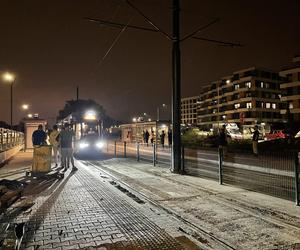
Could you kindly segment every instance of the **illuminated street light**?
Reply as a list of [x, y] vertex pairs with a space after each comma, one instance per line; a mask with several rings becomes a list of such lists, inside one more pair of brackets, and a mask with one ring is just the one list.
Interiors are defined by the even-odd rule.
[[10, 83], [10, 105], [11, 103], [10, 108], [10, 127], [12, 130], [13, 126], [13, 84], [15, 80], [15, 75], [11, 73], [7, 72], [2, 75], [3, 81]]
[[10, 83], [14, 82], [15, 78], [16, 77], [12, 74], [8, 72], [4, 73], [2, 77], [4, 81]]
[[34, 116], [32, 114], [28, 114], [27, 116], [28, 118], [32, 118]]
[[228, 80], [226, 80], [226, 83], [229, 84], [231, 82], [228, 78]]
[[133, 122], [137, 122], [137, 118], [135, 116], [132, 120]]
[[29, 106], [28, 104], [23, 104], [22, 107], [23, 110], [28, 110]]

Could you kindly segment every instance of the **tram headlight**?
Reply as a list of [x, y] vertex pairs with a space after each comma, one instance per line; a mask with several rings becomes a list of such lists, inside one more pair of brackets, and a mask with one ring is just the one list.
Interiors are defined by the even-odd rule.
[[96, 147], [99, 148], [103, 148], [104, 146], [104, 142], [100, 141], [96, 143]]
[[84, 142], [80, 142], [82, 143], [79, 143], [79, 148], [82, 149], [83, 149], [89, 146], [89, 144]]

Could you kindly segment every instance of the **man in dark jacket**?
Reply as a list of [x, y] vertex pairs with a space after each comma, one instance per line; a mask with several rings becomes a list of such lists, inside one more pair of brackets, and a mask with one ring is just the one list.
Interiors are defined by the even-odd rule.
[[38, 125], [38, 129], [33, 132], [32, 136], [32, 140], [33, 146], [38, 146], [46, 144], [47, 135], [45, 131], [43, 131], [43, 125], [39, 124], [41, 125]]

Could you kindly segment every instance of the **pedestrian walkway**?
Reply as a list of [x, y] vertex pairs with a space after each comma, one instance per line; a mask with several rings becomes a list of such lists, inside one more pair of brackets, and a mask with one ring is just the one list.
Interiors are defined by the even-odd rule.
[[[147, 249], [295, 249], [300, 249], [300, 217], [299, 208], [292, 202], [225, 185], [220, 185], [215, 182], [196, 177], [172, 174], [167, 167], [157, 166], [128, 159], [107, 158], [106, 159], [90, 161], [85, 160], [75, 161], [79, 171], [72, 172], [68, 169], [63, 180], [32, 180], [28, 190], [23, 195], [23, 199], [8, 210], [6, 216], [0, 216], [0, 223], [10, 222], [19, 223], [25, 222], [25, 232], [21, 249]], [[0, 169], [1, 173], [13, 179], [25, 180], [25, 170], [31, 165], [30, 153], [25, 154], [21, 152], [5, 168]], [[28, 201], [34, 203], [33, 207], [24, 211], [16, 210], [22, 203]]]
[[[183, 223], [175, 220], [168, 215], [163, 211], [158, 212], [156, 208], [151, 208], [151, 204], [144, 204], [145, 202], [136, 202], [126, 191], [126, 194], [115, 187], [109, 177], [100, 174], [99, 170], [93, 169], [77, 161], [78, 171], [75, 172], [67, 171], [64, 179], [52, 186], [52, 191], [45, 190], [39, 195], [35, 194], [29, 198], [35, 203], [32, 208], [24, 212], [17, 214], [13, 212], [15, 208], [19, 206], [18, 204], [10, 208], [11, 214], [17, 216], [10, 216], [2, 217], [0, 221], [2, 223], [9, 221], [16, 223], [25, 223], [25, 232], [22, 243], [21, 249], [91, 249], [147, 249], [198, 249], [196, 245], [190, 241], [182, 243], [183, 233], [178, 231], [178, 228], [184, 228]], [[188, 241], [185, 236], [183, 241]], [[20, 154], [20, 160], [24, 155]], [[187, 244], [192, 247], [186, 247]]]
[[29, 169], [32, 164], [33, 151], [22, 152], [24, 151], [18, 153], [18, 154], [8, 161], [8, 163], [1, 167], [0, 168], [0, 174], [1, 178], [12, 179], [17, 179], [23, 177], [25, 172]]

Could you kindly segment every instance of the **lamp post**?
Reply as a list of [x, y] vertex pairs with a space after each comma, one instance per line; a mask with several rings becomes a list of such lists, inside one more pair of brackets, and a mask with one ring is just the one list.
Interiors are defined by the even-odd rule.
[[10, 85], [10, 127], [12, 130], [13, 126], [13, 84], [15, 80], [15, 76], [11, 73], [7, 72], [3, 74], [3, 79], [4, 81], [9, 83]]
[[[160, 106], [157, 106], [157, 121], [161, 120], [160, 119]], [[168, 105], [165, 104], [160, 105], [164, 108]]]

